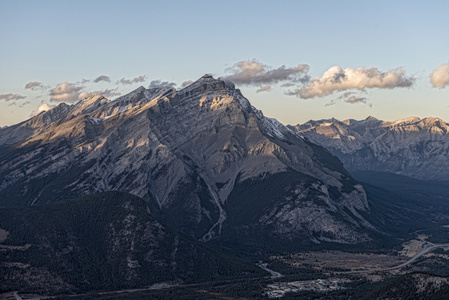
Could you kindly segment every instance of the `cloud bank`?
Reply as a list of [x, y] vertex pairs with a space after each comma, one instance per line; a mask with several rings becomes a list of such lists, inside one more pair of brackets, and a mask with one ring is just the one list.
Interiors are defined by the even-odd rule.
[[387, 72], [382, 72], [375, 68], [366, 68], [362, 67], [356, 68], [349, 68], [343, 69], [338, 66], [334, 66], [326, 71], [321, 78], [316, 78], [311, 81], [300, 89], [292, 92], [287, 92], [288, 95], [295, 95], [301, 98], [306, 99], [317, 97], [321, 97], [329, 95], [335, 92], [354, 89], [363, 90], [369, 88], [391, 89], [401, 87], [410, 87], [415, 83], [415, 78], [411, 77], [405, 75], [405, 71], [400, 68], [393, 69]]
[[24, 99], [27, 97], [18, 94], [14, 94], [8, 93], [10, 94], [4, 94], [0, 95], [0, 100], [10, 101], [14, 101]]
[[247, 60], [238, 62], [226, 70], [230, 75], [222, 77], [222, 79], [231, 81], [238, 85], [238, 84], [245, 85], [267, 85], [287, 81], [305, 82], [309, 80], [309, 76], [303, 76], [307, 73], [309, 66], [305, 64], [301, 64], [295, 67], [288, 68], [284, 65], [277, 68], [273, 69], [266, 65], [261, 63], [256, 60]]
[[85, 93], [81, 93], [81, 90], [85, 87], [81, 86], [76, 86], [78, 85], [71, 83], [66, 82], [58, 84], [55, 88], [53, 88], [50, 92], [50, 101], [57, 102], [73, 102], [83, 98], [84, 94]]
[[430, 76], [430, 80], [434, 88], [445, 88], [448, 84], [449, 86], [449, 63], [442, 65], [433, 71]]

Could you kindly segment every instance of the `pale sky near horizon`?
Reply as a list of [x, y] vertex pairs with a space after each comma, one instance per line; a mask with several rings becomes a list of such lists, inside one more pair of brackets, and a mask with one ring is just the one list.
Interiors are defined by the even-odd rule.
[[[449, 1], [194, 1], [83, 1], [26, 1], [0, 0], [0, 43], [0, 126], [15, 124], [29, 118], [32, 112], [61, 102], [72, 103], [90, 93], [102, 92], [112, 100], [140, 86], [146, 87], [169, 83], [179, 89], [183, 82], [194, 80], [206, 74], [231, 79], [256, 108], [286, 124], [304, 123], [308, 120], [334, 117], [340, 119], [363, 119], [370, 115], [385, 120], [394, 120], [412, 116], [424, 117], [433, 116], [449, 122]], [[432, 81], [430, 76], [437, 68]]]

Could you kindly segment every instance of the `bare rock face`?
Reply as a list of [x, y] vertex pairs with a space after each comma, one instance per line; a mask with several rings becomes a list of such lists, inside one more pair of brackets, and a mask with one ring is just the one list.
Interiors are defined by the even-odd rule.
[[153, 215], [169, 227], [204, 241], [225, 235], [252, 236], [261, 232], [284, 239], [295, 239], [306, 236], [308, 241], [319, 243], [323, 241], [354, 243], [370, 239], [364, 230], [371, 227], [359, 213], [369, 210], [364, 190], [349, 174], [338, 159], [326, 150], [304, 139], [277, 121], [264, 116], [261, 111], [255, 109], [233, 84], [206, 75], [180, 91], [170, 88], [146, 89], [142, 87], [111, 102], [101, 96], [93, 96], [70, 106], [63, 104], [22, 123], [0, 130], [0, 205], [34, 205], [103, 191], [118, 190], [136, 195], [146, 200]]
[[423, 119], [412, 117], [392, 122], [386, 122], [370, 117], [362, 121], [351, 120], [339, 121], [335, 119], [315, 121], [310, 121], [304, 124], [292, 127], [297, 133], [306, 137], [311, 141], [325, 147], [340, 158], [348, 170], [363, 171], [377, 171], [394, 173], [427, 180], [447, 180], [449, 172], [449, 124], [440, 119], [431, 117]]

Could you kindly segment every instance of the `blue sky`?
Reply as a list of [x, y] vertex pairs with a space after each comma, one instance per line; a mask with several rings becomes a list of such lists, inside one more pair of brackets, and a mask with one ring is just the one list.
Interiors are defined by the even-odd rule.
[[[184, 81], [195, 80], [206, 73], [237, 80], [236, 84], [253, 105], [262, 110], [264, 114], [290, 124], [331, 117], [361, 119], [371, 115], [381, 119], [392, 120], [413, 116], [425, 117], [434, 116], [449, 121], [449, 87], [446, 83], [446, 66], [449, 62], [448, 16], [449, 1], [164, 1], [18, 1], [0, 0], [0, 42], [0, 126], [14, 124], [26, 119], [44, 103], [48, 108], [65, 100], [71, 104], [83, 95], [108, 90], [111, 100], [142, 85], [146, 87], [157, 81], [176, 84], [178, 89]], [[440, 71], [432, 84], [429, 76], [438, 67]], [[109, 81], [93, 81], [103, 74]], [[306, 66], [305, 70], [294, 69], [301, 65]], [[24, 87], [32, 82], [33, 89]], [[323, 76], [329, 70], [332, 77]]]

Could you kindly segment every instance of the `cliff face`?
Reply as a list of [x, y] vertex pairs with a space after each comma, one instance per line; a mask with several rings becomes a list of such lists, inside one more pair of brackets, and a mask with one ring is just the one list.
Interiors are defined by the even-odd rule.
[[309, 142], [275, 120], [265, 117], [259, 110], [255, 109], [233, 84], [206, 75], [187, 87], [178, 91], [172, 88], [148, 89], [140, 88], [111, 102], [101, 96], [93, 96], [70, 106], [62, 104], [27, 121], [0, 131], [0, 205], [35, 205], [105, 191], [116, 190], [128, 192], [144, 199], [155, 217], [172, 228], [201, 240], [208, 241], [224, 234], [250, 236], [261, 232], [284, 239], [305, 238], [312, 242], [331, 241], [346, 243], [356, 243], [369, 239], [362, 229], [371, 227], [358, 212], [368, 210], [366, 196], [362, 186], [352, 179], [339, 160], [321, 147]]

